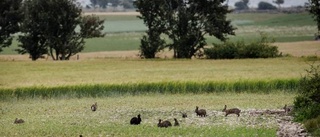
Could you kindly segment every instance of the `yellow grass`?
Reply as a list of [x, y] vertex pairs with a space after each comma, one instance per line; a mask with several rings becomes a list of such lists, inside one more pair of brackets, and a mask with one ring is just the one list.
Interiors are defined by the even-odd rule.
[[87, 84], [99, 84], [97, 83], [111, 84], [157, 82], [180, 81], [178, 82], [191, 81], [224, 81], [222, 82], [245, 80], [263, 80], [284, 79], [299, 78], [305, 69], [309, 67], [307, 63], [301, 59], [297, 58], [279, 58], [275, 59], [254, 59], [232, 60], [151, 60], [129, 59], [97, 59], [62, 61], [39, 61], [35, 62], [29, 61], [0, 61], [1, 70], [0, 71], [0, 88], [10, 88], [36, 86], [53, 86]]
[[284, 53], [285, 54], [289, 54], [293, 56], [299, 57], [304, 56], [320, 56], [320, 41], [305, 41], [303, 42], [293, 42], [279, 43], [275, 43], [276, 46], [278, 46], [279, 51]]

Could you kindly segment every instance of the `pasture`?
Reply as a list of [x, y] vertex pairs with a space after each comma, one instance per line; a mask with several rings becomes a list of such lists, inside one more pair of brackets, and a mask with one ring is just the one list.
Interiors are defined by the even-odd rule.
[[[296, 14], [232, 14], [228, 17], [237, 28], [235, 36], [230, 36], [231, 41], [243, 40], [252, 41], [257, 39], [260, 32], [264, 32], [273, 37], [279, 49], [286, 57], [269, 59], [215, 60], [196, 59], [186, 60], [169, 59], [173, 54], [166, 50], [158, 54], [161, 59], [144, 60], [137, 57], [140, 39], [145, 29], [141, 20], [136, 19], [136, 13], [130, 14], [99, 14], [100, 18], [107, 19], [105, 23], [107, 35], [103, 38], [87, 39], [84, 52], [78, 54], [80, 59], [76, 61], [75, 57], [68, 61], [52, 61], [48, 58], [32, 62], [27, 55], [18, 55], [13, 51], [18, 45], [16, 40], [10, 48], [4, 49], [0, 56], [0, 136], [7, 136], [125, 136], [249, 136], [276, 136], [277, 120], [286, 117], [278, 115], [252, 115], [252, 111], [279, 110], [286, 104], [292, 104], [297, 93], [298, 81], [312, 63], [319, 64], [319, 55], [320, 45], [318, 41], [312, 41], [316, 27], [310, 16], [306, 13]], [[180, 127], [157, 128], [158, 119], [169, 120], [173, 123], [173, 118], [177, 118], [180, 123]], [[222, 110], [225, 103], [229, 108], [236, 107], [242, 110], [239, 119], [234, 115], [225, 117]], [[196, 106], [206, 109], [209, 116], [204, 118], [197, 117], [194, 111]], [[141, 113], [142, 121], [141, 125], [133, 126], [129, 124], [130, 119]], [[93, 113], [89, 108], [94, 102], [98, 102], [98, 110]], [[22, 124], [13, 124], [15, 118], [21, 118], [26, 121]], [[207, 37], [208, 45], [218, 41], [214, 38]], [[187, 112], [188, 118], [182, 118], [180, 112]]]

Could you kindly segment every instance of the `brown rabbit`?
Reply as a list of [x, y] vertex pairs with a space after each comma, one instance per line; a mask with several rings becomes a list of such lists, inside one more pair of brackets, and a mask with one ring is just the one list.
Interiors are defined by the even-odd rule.
[[187, 116], [187, 114], [182, 112], [181, 111], [182, 117], [182, 118], [186, 118]]
[[206, 110], [204, 109], [200, 109], [200, 111], [197, 105], [195, 111], [195, 113], [198, 115], [196, 116], [205, 117], [208, 116], [206, 114]]
[[158, 127], [167, 127], [165, 128], [172, 126], [171, 122], [170, 121], [166, 121], [168, 120], [162, 122], [162, 121], [163, 120], [159, 119]]
[[287, 106], [287, 104], [284, 104], [286, 105], [282, 108], [284, 109], [286, 114], [291, 112], [293, 110], [293, 106]]
[[230, 114], [234, 114], [238, 115], [239, 118], [241, 110], [237, 108], [227, 109], [226, 110], [227, 106], [226, 104], [224, 108], [224, 109], [221, 111], [226, 113], [225, 116], [228, 116]]
[[25, 122], [23, 121], [25, 120], [16, 118], [14, 122], [14, 124], [20, 124]]
[[175, 124], [174, 122], [174, 126], [179, 126], [179, 123], [177, 119], [175, 118], [174, 117]]
[[93, 111], [96, 111], [97, 109], [97, 102], [95, 102], [91, 107], [92, 112]]

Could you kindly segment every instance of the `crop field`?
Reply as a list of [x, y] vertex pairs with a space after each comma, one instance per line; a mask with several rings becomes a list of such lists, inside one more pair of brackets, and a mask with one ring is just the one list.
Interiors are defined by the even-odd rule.
[[[318, 41], [312, 41], [316, 27], [309, 14], [305, 13], [297, 14], [231, 14], [227, 16], [237, 28], [235, 36], [230, 36], [231, 41], [243, 40], [247, 42], [253, 41], [259, 38], [259, 33], [263, 32], [275, 39], [280, 52], [285, 56], [280, 58], [262, 59], [211, 60], [203, 59], [172, 59], [172, 51], [165, 50], [158, 54], [159, 59], [144, 60], [138, 57], [140, 39], [146, 29], [142, 21], [136, 18], [138, 13], [96, 14], [105, 20], [105, 28], [106, 36], [102, 38], [87, 39], [84, 51], [78, 54], [79, 60], [73, 57], [68, 61], [53, 61], [49, 58], [32, 61], [25, 55], [18, 55], [13, 51], [19, 43], [15, 40], [10, 48], [6, 48], [0, 54], [0, 136], [113, 136], [117, 137], [148, 136], [208, 136], [227, 137], [250, 136], [266, 137], [275, 136], [278, 125], [277, 120], [287, 118], [287, 115], [256, 114], [254, 113], [268, 110], [283, 111], [282, 107], [286, 104], [292, 105], [295, 97], [298, 93], [299, 79], [306, 74], [305, 70], [309, 68], [311, 64], [319, 64], [320, 45]], [[157, 128], [158, 119], [173, 121], [174, 117], [178, 119], [180, 127]], [[222, 111], [224, 105], [241, 109], [240, 118], [233, 114], [226, 117]], [[134, 126], [129, 124], [130, 119], [141, 113], [142, 121], [140, 125]], [[208, 117], [198, 117], [194, 111], [196, 106], [207, 110]], [[206, 35], [208, 45], [220, 41]], [[98, 109], [94, 112], [90, 110], [90, 106], [97, 101]], [[25, 122], [21, 124], [14, 124], [15, 118], [22, 118]], [[187, 113], [188, 118], [182, 118], [181, 112]]]

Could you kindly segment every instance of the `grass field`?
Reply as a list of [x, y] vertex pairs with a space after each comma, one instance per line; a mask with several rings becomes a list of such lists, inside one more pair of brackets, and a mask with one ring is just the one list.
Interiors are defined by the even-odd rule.
[[[266, 137], [275, 136], [277, 125], [276, 119], [281, 118], [278, 116], [268, 116], [250, 115], [250, 112], [255, 110], [280, 109], [283, 104], [290, 104], [293, 100], [294, 94], [281, 93], [271, 94], [249, 94], [244, 93], [240, 94], [181, 94], [171, 95], [155, 94], [143, 96], [126, 96], [106, 98], [59, 99], [50, 99], [46, 100], [38, 99], [14, 100], [7, 102], [1, 102], [0, 134], [3, 136], [79, 136], [80, 134], [84, 136], [175, 136], [236, 136], [264, 136]], [[182, 126], [165, 129], [161, 129], [156, 126], [159, 119], [169, 120], [173, 123], [173, 118], [177, 118]], [[241, 115], [238, 119], [234, 114], [224, 118], [223, 108], [224, 104], [242, 109]], [[195, 115], [194, 110], [196, 105], [207, 110], [209, 116], [205, 118], [200, 118]], [[129, 125], [130, 118], [140, 113], [142, 117], [142, 123], [138, 126], [133, 126]], [[98, 109], [95, 113], [90, 110], [90, 107], [93, 102], [98, 102]], [[19, 125], [13, 124], [15, 117], [24, 119], [25, 123]], [[186, 112], [188, 116], [185, 120], [181, 116], [180, 112]]]
[[228, 82], [252, 80], [260, 80], [289, 79], [298, 79], [304, 73], [304, 69], [308, 68], [308, 64], [303, 59], [295, 58], [280, 58], [276, 59], [263, 59], [229, 60], [173, 60], [169, 61], [165, 60], [113, 59], [104, 59], [86, 60], [61, 62], [41, 61], [34, 62], [18, 61], [0, 61], [1, 68], [0, 73], [0, 88], [11, 88], [37, 86], [58, 86], [84, 84], [112, 84], [135, 83], [144, 83], [170, 81], [177, 81], [181, 82], [192, 81], [203, 82], [207, 81]]
[[[0, 55], [0, 136], [122, 136], [213, 136], [224, 136], [228, 137], [249, 136], [269, 137], [276, 136], [277, 122], [283, 116], [273, 115], [251, 115], [254, 110], [279, 110], [286, 104], [292, 104], [297, 93], [298, 81], [312, 63], [319, 64], [320, 44], [316, 41], [311, 41], [316, 27], [309, 14], [232, 14], [228, 17], [238, 29], [236, 30], [237, 36], [230, 37], [231, 41], [243, 40], [247, 42], [257, 40], [259, 32], [264, 32], [276, 39], [280, 51], [283, 55], [291, 54], [287, 57], [267, 59], [218, 60], [190, 59], [192, 60], [163, 59], [143, 60], [137, 57], [140, 39], [145, 29], [141, 21], [136, 18], [137, 14], [117, 14], [99, 15], [105, 21], [107, 35], [103, 38], [87, 39], [84, 51], [79, 54], [80, 60], [76, 60], [74, 56], [70, 61], [54, 61], [43, 59], [34, 62], [29, 59], [27, 55], [16, 55], [13, 49], [17, 48], [17, 40], [10, 48], [6, 48]], [[156, 127], [159, 118], [173, 122], [173, 118], [177, 118], [182, 126], [162, 129]], [[225, 103], [229, 107], [238, 107], [243, 111], [238, 119], [234, 114], [224, 118], [222, 110]], [[207, 109], [209, 117], [203, 118], [197, 117], [194, 112], [195, 106]], [[142, 124], [138, 126], [129, 126], [129, 120], [138, 114], [142, 114]], [[162, 59], [172, 56], [171, 52], [165, 51], [158, 54]], [[25, 123], [17, 125], [12, 123], [16, 117], [24, 119]], [[90, 107], [95, 102], [99, 103], [97, 112], [91, 112]], [[218, 41], [214, 38], [206, 37], [208, 44]], [[189, 117], [185, 119], [181, 118], [180, 112], [186, 112]]]

